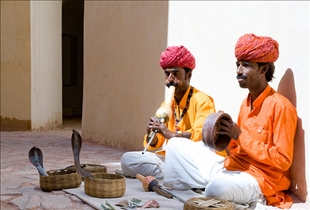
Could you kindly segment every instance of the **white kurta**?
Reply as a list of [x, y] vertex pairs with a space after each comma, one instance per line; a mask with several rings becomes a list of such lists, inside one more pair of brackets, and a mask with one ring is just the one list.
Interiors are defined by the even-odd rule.
[[203, 141], [195, 142], [185, 138], [171, 138], [166, 147], [166, 153], [165, 162], [162, 161], [155, 153], [149, 152], [142, 153], [142, 151], [124, 153], [121, 159], [122, 170], [129, 176], [134, 177], [138, 173], [144, 176], [153, 176], [158, 179], [163, 179], [163, 185], [168, 188], [182, 190], [186, 190], [196, 188], [200, 189], [205, 188], [204, 195], [208, 197], [217, 197], [242, 204], [248, 204], [253, 202], [257, 202], [262, 204], [266, 203], [265, 199], [255, 178], [245, 172], [235, 171], [229, 171], [224, 168], [224, 157], [217, 154], [205, 145]]
[[224, 168], [224, 157], [218, 155], [204, 144], [203, 141], [195, 142], [185, 139], [178, 139], [176, 140], [172, 138], [168, 143], [166, 149], [166, 153], [164, 175], [163, 185], [169, 188], [183, 190], [195, 188], [205, 188], [205, 196], [213, 197], [217, 197], [243, 204], [247, 203], [256, 202], [265, 203], [265, 199], [255, 178], [245, 172], [233, 171], [229, 171]]

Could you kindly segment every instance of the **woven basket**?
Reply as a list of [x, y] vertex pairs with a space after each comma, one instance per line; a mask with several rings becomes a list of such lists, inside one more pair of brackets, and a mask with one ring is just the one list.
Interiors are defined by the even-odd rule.
[[72, 188], [78, 187], [81, 183], [81, 179], [79, 175], [74, 171], [76, 170], [64, 169], [59, 169], [57, 170], [53, 170], [47, 171], [48, 176], [41, 176], [40, 174], [40, 187], [42, 191], [47, 191], [47, 192], [55, 190], [59, 190], [63, 189]]
[[84, 190], [86, 194], [93, 197], [104, 198], [111, 198], [120, 197], [124, 195], [126, 187], [126, 183], [125, 178], [123, 175], [116, 174], [100, 173], [94, 173], [94, 178], [86, 177], [84, 181]]
[[[226, 200], [218, 198], [210, 197], [199, 197], [195, 198], [191, 198], [187, 200], [184, 204], [184, 206], [183, 210], [234, 210], [234, 205], [230, 202]], [[214, 199], [217, 203], [214, 205], [208, 205], [207, 203], [211, 204]]]
[[[92, 174], [97, 173], [107, 173], [107, 167], [102, 165], [92, 164], [81, 164], [81, 167], [83, 170]], [[76, 171], [75, 167], [76, 166], [72, 165], [65, 168], [66, 169], [72, 170]], [[81, 178], [83, 182], [85, 178], [83, 177], [81, 177]]]

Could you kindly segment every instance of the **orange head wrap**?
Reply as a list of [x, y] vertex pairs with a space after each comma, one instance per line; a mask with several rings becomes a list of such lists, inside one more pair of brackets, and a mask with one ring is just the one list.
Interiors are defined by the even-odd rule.
[[177, 67], [188, 68], [192, 70], [195, 68], [195, 59], [193, 55], [185, 47], [181, 45], [182, 46], [173, 46], [167, 47], [167, 49], [163, 52], [162, 53], [160, 59], [160, 66], [164, 69], [168, 68], [169, 67]]
[[269, 37], [257, 36], [251, 33], [252, 34], [246, 34], [240, 37], [235, 47], [235, 56], [239, 62], [241, 60], [256, 62], [268, 63], [269, 62], [274, 62], [278, 59], [279, 55], [279, 47], [278, 42]]

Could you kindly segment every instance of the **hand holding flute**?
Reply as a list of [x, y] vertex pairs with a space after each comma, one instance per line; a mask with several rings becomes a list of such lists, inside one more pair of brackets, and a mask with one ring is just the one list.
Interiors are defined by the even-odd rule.
[[[169, 121], [170, 117], [171, 119], [172, 112], [171, 108], [173, 99], [174, 98], [175, 86], [170, 86], [168, 90], [168, 92], [165, 98], [165, 102], [164, 105], [157, 110], [155, 115], [156, 116], [151, 118], [148, 124], [148, 128], [151, 124], [155, 124], [155, 125], [159, 123], [163, 124]], [[147, 149], [150, 145], [155, 137], [158, 130], [155, 130], [147, 133], [149, 133], [148, 138], [148, 143], [142, 152], [143, 155]]]

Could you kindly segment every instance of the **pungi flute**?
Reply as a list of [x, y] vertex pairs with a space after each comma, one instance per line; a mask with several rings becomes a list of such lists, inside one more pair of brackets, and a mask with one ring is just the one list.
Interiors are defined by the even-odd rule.
[[[157, 110], [155, 115], [161, 123], [165, 123], [168, 122], [171, 117], [172, 113], [172, 109], [171, 108], [174, 96], [175, 90], [175, 86], [170, 86], [168, 90], [165, 98], [165, 102], [163, 106], [162, 106]], [[149, 139], [148, 144], [147, 144], [142, 152], [143, 155], [153, 140], [155, 136], [158, 131], [156, 130], [150, 133], [148, 137]]]

